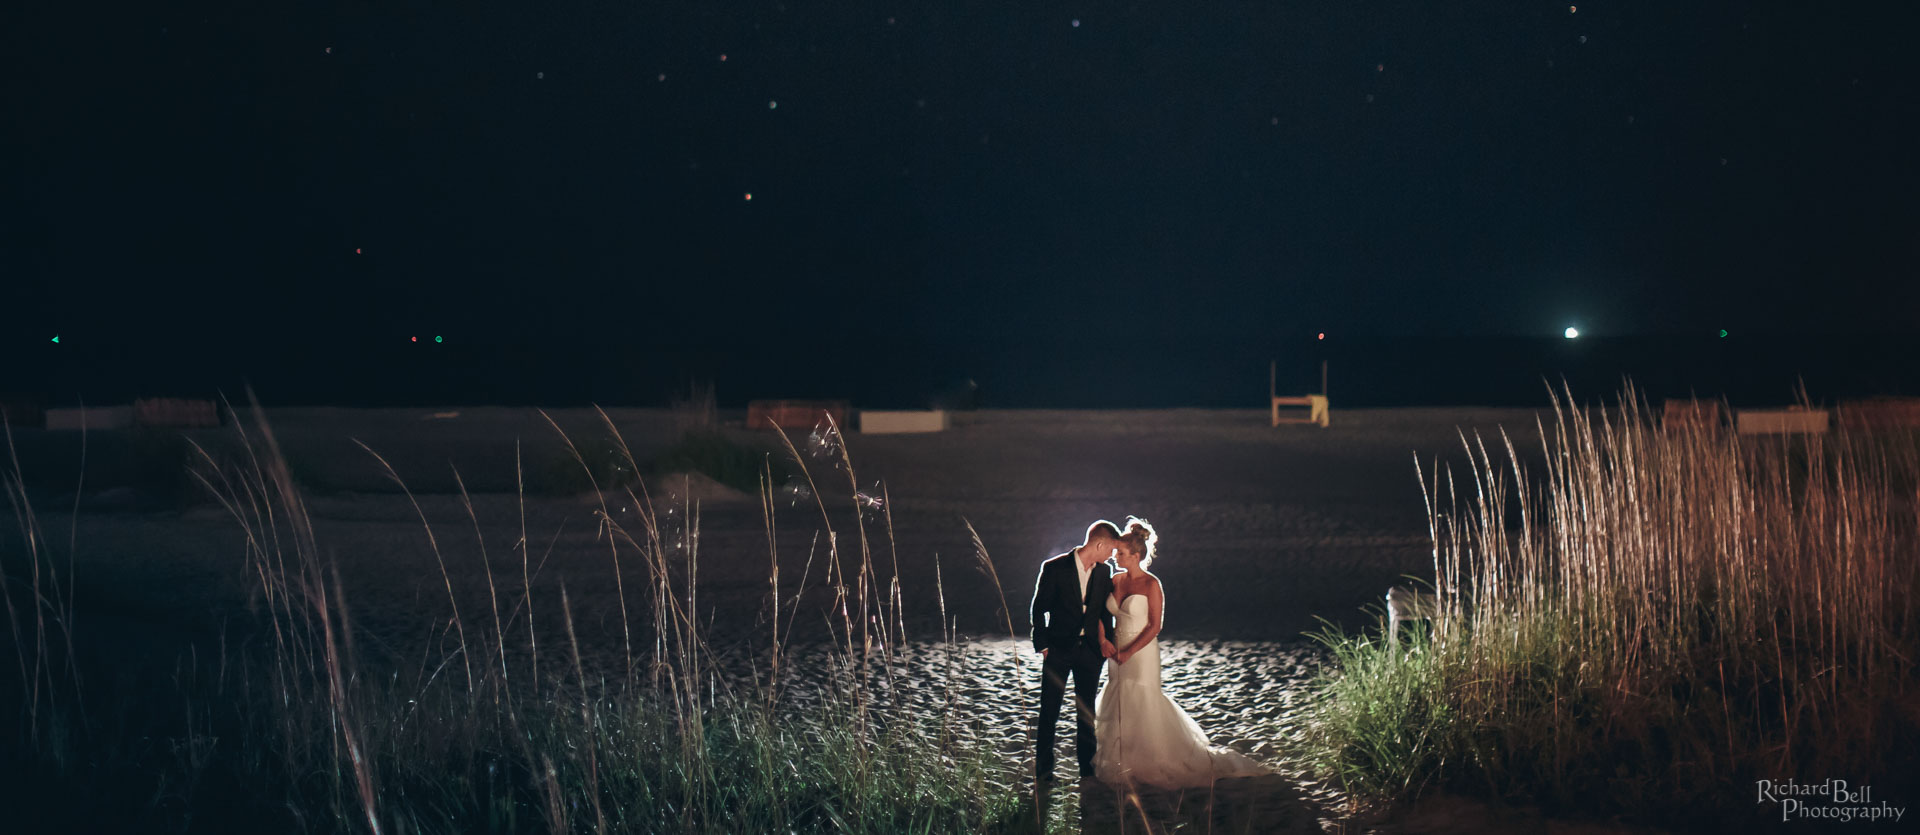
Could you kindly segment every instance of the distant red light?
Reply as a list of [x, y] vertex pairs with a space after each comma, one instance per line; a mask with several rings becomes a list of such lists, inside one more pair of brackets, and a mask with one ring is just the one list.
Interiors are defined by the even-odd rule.
[[411, 341], [416, 343], [418, 342], [418, 338], [419, 337], [415, 336], [410, 338]]
[[362, 249], [360, 248], [356, 248], [355, 251], [356, 255], [362, 254]]
[[1322, 333], [1318, 333], [1317, 338], [1319, 340], [1324, 340], [1326, 336], [1324, 332], [1320, 332]]

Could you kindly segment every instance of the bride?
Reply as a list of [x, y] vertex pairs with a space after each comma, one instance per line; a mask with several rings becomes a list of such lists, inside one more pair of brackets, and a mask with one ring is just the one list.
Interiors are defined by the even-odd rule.
[[1161, 626], [1164, 598], [1159, 579], [1145, 570], [1153, 560], [1158, 535], [1145, 520], [1130, 516], [1114, 558], [1121, 571], [1113, 574], [1113, 592], [1105, 604], [1116, 617], [1114, 632], [1110, 640], [1102, 623], [1100, 639], [1103, 653], [1112, 659], [1107, 684], [1096, 701], [1096, 739], [1095, 776], [1104, 781], [1117, 784], [1140, 783], [1167, 789], [1209, 786], [1217, 778], [1267, 774], [1269, 769], [1239, 753], [1211, 746], [1200, 727], [1162, 692], [1161, 663], [1157, 637]]

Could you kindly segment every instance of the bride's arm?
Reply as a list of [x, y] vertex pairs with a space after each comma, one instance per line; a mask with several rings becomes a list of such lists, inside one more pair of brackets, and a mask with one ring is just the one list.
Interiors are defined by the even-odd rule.
[[1160, 583], [1156, 580], [1148, 585], [1144, 593], [1149, 601], [1149, 609], [1147, 623], [1138, 636], [1119, 652], [1116, 657], [1123, 662], [1140, 649], [1156, 638], [1162, 624], [1163, 597]]

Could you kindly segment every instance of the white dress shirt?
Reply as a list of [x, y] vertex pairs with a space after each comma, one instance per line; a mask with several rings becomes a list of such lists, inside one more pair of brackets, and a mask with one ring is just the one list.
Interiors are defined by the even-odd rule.
[[1082, 625], [1079, 635], [1085, 636], [1084, 616], [1086, 609], [1086, 599], [1088, 587], [1090, 581], [1091, 567], [1085, 564], [1079, 557], [1078, 549], [1076, 549], [1073, 556], [1079, 582], [1082, 619]]

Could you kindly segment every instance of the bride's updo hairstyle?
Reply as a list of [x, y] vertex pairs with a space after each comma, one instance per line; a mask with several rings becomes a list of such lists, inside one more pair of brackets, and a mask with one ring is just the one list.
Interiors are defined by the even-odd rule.
[[1143, 569], [1149, 567], [1156, 556], [1158, 535], [1154, 528], [1143, 518], [1129, 516], [1121, 539], [1131, 543], [1142, 552], [1141, 565]]

